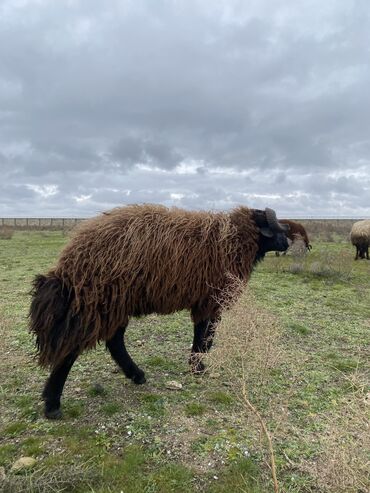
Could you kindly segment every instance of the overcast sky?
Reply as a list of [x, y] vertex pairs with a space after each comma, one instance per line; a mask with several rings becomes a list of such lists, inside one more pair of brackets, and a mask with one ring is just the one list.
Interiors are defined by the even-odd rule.
[[0, 0], [0, 217], [72, 217], [89, 216], [122, 204], [142, 202], [152, 202], [194, 209], [229, 209], [239, 204], [260, 208], [273, 207], [281, 217], [370, 216], [370, 5], [368, 0], [216, 0], [57, 0]]

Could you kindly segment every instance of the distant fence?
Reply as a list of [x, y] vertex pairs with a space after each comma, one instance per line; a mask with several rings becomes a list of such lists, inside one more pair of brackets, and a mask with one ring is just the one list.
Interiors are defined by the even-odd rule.
[[[88, 218], [39, 218], [35, 217], [23, 218], [20, 217], [16, 218], [3, 217], [5, 218], [0, 218], [0, 229], [25, 230], [54, 230], [67, 231], [72, 229], [79, 223], [87, 219]], [[328, 218], [306, 217], [297, 219], [297, 221], [302, 223], [310, 234], [314, 234], [323, 233], [323, 232], [328, 233], [349, 234], [353, 223], [359, 219], [351, 218]]]
[[[47, 218], [31, 217], [27, 218], [21, 217], [16, 218], [4, 217], [0, 219], [0, 227], [8, 226], [14, 228], [19, 228], [23, 229], [28, 227], [35, 228], [59, 228], [72, 227], [89, 218]], [[330, 223], [334, 224], [345, 223], [351, 224], [359, 219], [347, 217], [325, 217], [321, 218], [315, 217], [307, 217], [295, 218], [291, 218], [304, 224], [313, 223]]]
[[61, 229], [69, 229], [74, 227], [75, 225], [84, 220], [84, 218], [0, 218], [0, 227], [9, 227], [15, 229], [54, 229], [58, 230]]

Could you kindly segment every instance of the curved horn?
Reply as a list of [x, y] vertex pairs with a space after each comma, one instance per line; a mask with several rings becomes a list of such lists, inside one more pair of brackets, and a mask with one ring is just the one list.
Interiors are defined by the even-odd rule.
[[266, 219], [271, 230], [278, 232], [283, 232], [285, 233], [289, 231], [289, 226], [286, 224], [282, 224], [278, 222], [275, 211], [274, 210], [269, 208], [265, 208]]

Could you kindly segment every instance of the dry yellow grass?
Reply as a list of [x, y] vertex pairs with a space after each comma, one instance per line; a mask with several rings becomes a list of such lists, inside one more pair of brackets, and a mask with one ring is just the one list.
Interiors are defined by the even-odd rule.
[[[269, 312], [259, 307], [249, 289], [244, 289], [242, 296], [235, 304], [231, 304], [231, 300], [226, 296], [221, 302], [227, 310], [217, 330], [217, 347], [208, 358], [211, 371], [224, 374], [227, 378], [236, 397], [242, 402], [248, 424], [254, 426], [257, 436], [260, 432], [267, 441], [268, 458], [267, 462], [270, 468], [274, 491], [275, 493], [279, 491], [273, 440], [267, 424], [261, 412], [254, 402], [258, 393], [263, 392], [263, 388], [268, 380], [270, 370], [275, 367], [281, 355], [279, 344], [280, 331], [277, 319]], [[235, 291], [241, 291], [243, 287], [239, 280], [234, 279]]]

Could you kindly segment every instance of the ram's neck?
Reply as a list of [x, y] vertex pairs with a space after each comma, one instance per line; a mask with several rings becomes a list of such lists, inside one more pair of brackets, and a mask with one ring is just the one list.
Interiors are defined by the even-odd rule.
[[232, 226], [235, 228], [236, 254], [237, 255], [236, 262], [239, 277], [246, 279], [249, 277], [256, 262], [259, 260], [258, 255], [258, 243], [259, 231], [253, 219], [251, 210], [245, 207], [240, 207], [230, 212], [230, 218]]

